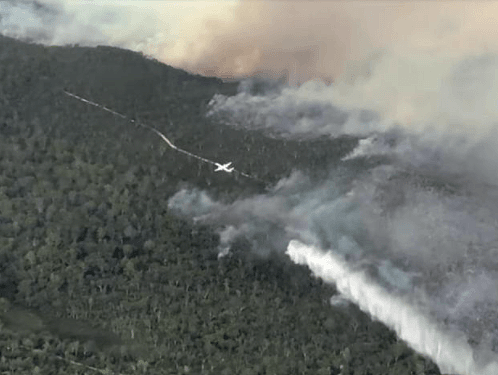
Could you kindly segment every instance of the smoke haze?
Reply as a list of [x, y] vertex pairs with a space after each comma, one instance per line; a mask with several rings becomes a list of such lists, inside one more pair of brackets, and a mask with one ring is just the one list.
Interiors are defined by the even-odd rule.
[[205, 74], [213, 74], [228, 78], [253, 75], [259, 71], [274, 77], [295, 72], [298, 81], [303, 82], [315, 77], [328, 77], [337, 79], [350, 66], [369, 58], [380, 50], [403, 54], [420, 54], [429, 56], [455, 58], [498, 48], [495, 20], [498, 12], [498, 4], [491, 2], [453, 2], [337, 1], [333, 2], [231, 1], [185, 1], [173, 2], [103, 0], [82, 3], [60, 0], [17, 1], [3, 0], [0, 8], [2, 32], [16, 36], [37, 39], [35, 31], [40, 34], [39, 41], [50, 44], [72, 43], [89, 44], [111, 44], [141, 50], [164, 62]]
[[[344, 156], [340, 167], [331, 167], [327, 177], [317, 181], [298, 171], [283, 179], [267, 193], [231, 202], [214, 201], [206, 192], [194, 189], [181, 190], [169, 200], [170, 210], [193, 218], [198, 222], [217, 225], [220, 235], [220, 255], [229, 254], [231, 246], [241, 237], [249, 240], [253, 250], [263, 256], [271, 252], [292, 252], [289, 243], [300, 240], [300, 252], [306, 254], [310, 248], [332, 250], [331, 256], [344, 266], [346, 271], [326, 273], [329, 261], [322, 257], [323, 264], [306, 260], [299, 263], [308, 265], [316, 275], [338, 285], [338, 290], [368, 313], [390, 326], [417, 351], [430, 357], [446, 372], [477, 375], [495, 373], [498, 363], [492, 361], [498, 352], [498, 251], [498, 236], [495, 225], [498, 221], [497, 187], [476, 179], [476, 174], [458, 163], [459, 152], [448, 147], [441, 149], [435, 141], [429, 150], [425, 141], [404, 132], [393, 132], [379, 132], [362, 140], [352, 153]], [[380, 156], [381, 165], [371, 168], [368, 160]]]
[[[389, 325], [416, 350], [432, 358], [444, 371], [478, 375], [495, 373], [498, 365], [494, 359], [498, 351], [498, 251], [497, 158], [496, 118], [491, 103], [495, 99], [496, 83], [492, 78], [496, 67], [496, 56], [488, 51], [483, 55], [465, 57], [462, 61], [456, 60], [430, 96], [444, 104], [424, 111], [422, 106], [408, 119], [383, 111], [391, 105], [373, 106], [365, 97], [365, 102], [349, 103], [340, 83], [331, 85], [311, 81], [298, 87], [267, 85], [252, 79], [242, 83], [238, 94], [232, 97], [217, 95], [211, 100], [208, 116], [231, 126], [264, 132], [271, 136], [304, 140], [324, 136], [334, 138], [346, 135], [359, 137], [358, 146], [349, 154], [341, 156], [341, 163], [330, 167], [328, 177], [313, 181], [304, 171], [296, 171], [265, 194], [232, 202], [214, 202], [204, 191], [182, 190], [170, 199], [170, 208], [203, 222], [216, 223], [220, 229], [220, 254], [228, 254], [231, 245], [240, 237], [249, 238], [255, 252], [264, 254], [272, 251], [292, 253], [291, 240], [300, 240], [299, 251], [306, 254], [313, 248], [332, 250], [331, 256], [346, 264], [346, 271], [336, 274], [319, 268], [319, 262], [303, 261], [320, 277], [337, 284], [355, 282], [354, 291], [345, 288], [341, 292], [367, 312]], [[362, 91], [366, 86], [356, 83], [349, 88]], [[408, 330], [414, 324], [421, 324], [419, 332]], [[403, 312], [398, 321], [400, 308]]]
[[349, 108], [369, 108], [390, 119], [404, 123], [437, 122], [439, 127], [454, 123], [454, 114], [466, 119], [465, 126], [472, 127], [477, 122], [496, 121], [496, 53], [498, 46], [498, 29], [495, 22], [498, 15], [498, 2], [438, 1], [425, 2], [365, 1], [304, 2], [300, 1], [182, 1], [178, 2], [136, 1], [119, 2], [114, 0], [87, 2], [74, 2], [63, 0], [14, 1], [4, 0], [0, 2], [0, 33], [49, 44], [113, 45], [140, 51], [168, 64], [197, 73], [230, 79], [259, 75], [268, 78], [286, 77], [292, 86], [316, 78], [335, 81], [334, 102]]
[[[308, 265], [317, 275], [337, 284], [340, 292], [378, 319], [393, 327], [412, 347], [434, 359], [445, 370], [475, 375], [496, 373], [498, 346], [498, 199], [498, 106], [498, 35], [496, 2], [312, 2], [256, 1], [184, 3], [130, 1], [121, 6], [112, 1], [93, 2], [82, 7], [71, 1], [0, 1], [0, 31], [5, 34], [51, 44], [79, 43], [85, 45], [108, 44], [139, 50], [166, 63], [198, 73], [230, 79], [255, 75], [271, 78], [287, 77], [288, 85], [270, 84], [257, 91], [254, 80], [243, 81], [236, 97], [215, 96], [210, 104], [208, 116], [227, 125], [264, 132], [271, 136], [305, 140], [317, 137], [355, 136], [360, 140], [355, 150], [330, 167], [326, 177], [315, 181], [304, 171], [294, 171], [266, 193], [230, 202], [219, 202], [198, 189], [183, 189], [171, 198], [168, 207], [195, 220], [219, 226], [221, 255], [228, 254], [231, 246], [240, 236], [249, 240], [257, 253], [286, 252], [297, 262]], [[322, 266], [312, 259], [318, 248], [333, 251]], [[422, 324], [421, 330], [407, 334], [405, 324]], [[396, 321], [397, 312], [392, 306], [403, 309], [407, 317], [404, 322]], [[382, 305], [366, 297], [375, 294]], [[339, 273], [325, 267], [335, 263]], [[182, 24], [173, 21], [181, 14]], [[442, 343], [439, 347], [431, 346], [430, 342]]]

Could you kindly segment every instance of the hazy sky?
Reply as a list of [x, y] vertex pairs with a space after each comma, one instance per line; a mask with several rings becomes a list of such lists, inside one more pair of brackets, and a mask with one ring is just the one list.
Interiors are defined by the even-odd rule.
[[396, 51], [403, 54], [458, 55], [498, 47], [498, 29], [494, 21], [498, 15], [498, 2], [445, 1], [407, 2], [385, 1], [266, 1], [236, 0], [201, 1], [89, 0], [85, 1], [63, 0], [2, 0], [0, 4], [0, 30], [9, 35], [43, 34], [46, 43], [111, 44], [141, 50], [165, 62], [204, 74], [221, 76], [227, 78], [261, 72], [274, 76], [289, 74], [296, 80], [303, 81], [313, 77], [337, 77], [347, 68], [381, 50]]

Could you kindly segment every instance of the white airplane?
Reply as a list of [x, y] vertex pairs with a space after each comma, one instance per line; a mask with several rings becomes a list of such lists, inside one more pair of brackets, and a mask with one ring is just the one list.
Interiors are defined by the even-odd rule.
[[234, 167], [228, 168], [232, 162], [228, 162], [230, 163], [223, 164], [215, 163], [217, 167], [215, 170], [215, 172], [220, 171], [224, 171], [230, 173], [234, 170]]

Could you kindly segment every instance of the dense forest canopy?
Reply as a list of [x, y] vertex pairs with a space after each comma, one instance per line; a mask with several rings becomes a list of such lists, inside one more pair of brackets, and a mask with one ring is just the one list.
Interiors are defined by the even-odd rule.
[[0, 36], [0, 369], [2, 373], [30, 374], [104, 373], [191, 374], [440, 374], [436, 366], [398, 342], [394, 333], [351, 306], [333, 307], [327, 302], [335, 290], [310, 277], [309, 272], [275, 253], [264, 258], [254, 255], [243, 238], [233, 246], [231, 256], [217, 258], [218, 236], [212, 228], [169, 213], [167, 199], [184, 184], [205, 189], [218, 198], [227, 200], [265, 190], [265, 184], [226, 174], [212, 174], [212, 167], [169, 149], [154, 133], [64, 95], [64, 89], [146, 123], [167, 134], [180, 147], [213, 160], [232, 161], [237, 168], [271, 183], [299, 168], [317, 174], [351, 150], [358, 141], [350, 138], [301, 141], [268, 138], [263, 134], [225, 126], [205, 116], [208, 102], [217, 93], [235, 95], [238, 83], [192, 75], [131, 51], [108, 47], [45, 47]]

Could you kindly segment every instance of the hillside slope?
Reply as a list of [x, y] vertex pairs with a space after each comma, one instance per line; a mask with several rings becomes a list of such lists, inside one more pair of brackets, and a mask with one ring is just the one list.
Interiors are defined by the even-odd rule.
[[219, 161], [232, 160], [238, 168], [273, 183], [295, 168], [321, 170], [356, 145], [354, 139], [301, 141], [268, 139], [263, 134], [224, 127], [204, 117], [206, 105], [214, 93], [235, 94], [236, 84], [188, 74], [129, 51], [114, 48], [44, 47], [0, 37], [0, 372], [22, 374], [144, 373], [151, 374], [439, 374], [438, 368], [400, 343], [393, 333], [353, 307], [331, 307], [327, 302], [334, 290], [309, 277], [309, 272], [276, 255], [263, 259], [252, 256], [243, 240], [234, 248], [233, 256], [217, 259], [218, 238], [212, 229], [172, 215], [167, 208], [167, 198], [185, 184], [207, 189], [224, 200], [265, 189], [261, 184], [213, 173], [211, 168], [167, 148], [155, 134], [63, 95], [63, 88], [147, 123], [168, 134], [178, 146]]

